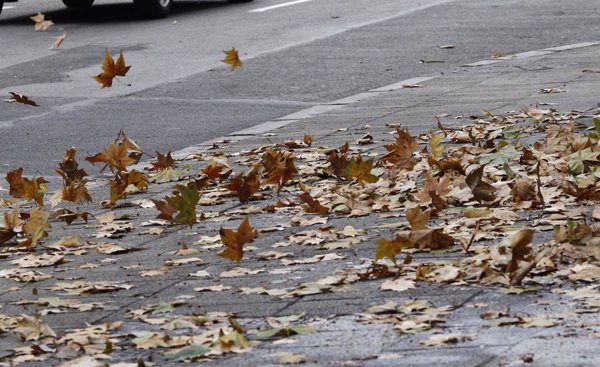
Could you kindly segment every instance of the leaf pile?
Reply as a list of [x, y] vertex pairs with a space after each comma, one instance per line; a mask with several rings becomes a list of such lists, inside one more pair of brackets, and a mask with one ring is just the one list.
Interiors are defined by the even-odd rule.
[[[154, 236], [187, 229], [192, 243], [181, 242], [154, 269], [131, 263], [122, 270], [154, 278], [179, 271], [186, 266], [224, 265], [219, 274], [211, 274], [216, 267], [197, 268], [183, 276], [191, 280], [208, 279], [224, 282], [192, 288], [196, 295], [184, 295], [190, 299], [209, 292], [235, 292], [236, 297], [265, 296], [286, 299], [333, 292], [351, 292], [358, 282], [377, 281], [381, 292], [410, 292], [424, 282], [501, 287], [505, 293], [517, 293], [543, 286], [578, 298], [586, 311], [598, 310], [595, 284], [600, 278], [600, 234], [594, 221], [600, 220], [600, 211], [592, 205], [600, 196], [600, 131], [590, 132], [587, 116], [528, 107], [510, 116], [495, 116], [487, 111], [468, 125], [447, 127], [415, 137], [393, 124], [394, 142], [385, 142], [385, 134], [338, 147], [316, 147], [312, 137], [257, 147], [248, 151], [225, 153], [209, 150], [183, 158], [185, 170], [170, 154], [159, 153], [147, 167], [154, 181], [138, 166], [144, 151], [122, 131], [105, 150], [85, 159], [89, 163], [108, 170], [108, 207], [113, 210], [102, 214], [88, 203], [94, 198], [87, 188], [89, 176], [76, 160], [76, 148], [68, 149], [57, 170], [64, 187], [52, 196], [52, 205], [88, 205], [87, 211], [62, 206], [49, 213], [43, 211], [46, 180], [39, 177], [26, 178], [18, 167], [6, 176], [11, 198], [0, 198], [3, 219], [0, 225], [1, 254], [14, 268], [1, 270], [0, 277], [16, 282], [47, 282], [56, 299], [36, 302], [59, 311], [102, 309], [102, 303], [72, 301], [75, 296], [129, 291], [134, 285], [119, 281], [57, 280], [46, 268], [82, 269], [104, 266], [103, 261], [76, 263], [76, 259], [91, 251], [109, 262], [145, 248], [114, 242], [138, 236]], [[14, 351], [11, 360], [44, 359], [59, 355], [71, 355], [96, 362], [99, 356], [128, 348], [161, 352], [164, 358], [174, 361], [195, 361], [248, 350], [254, 341], [313, 332], [314, 325], [301, 325], [295, 320], [268, 318], [255, 334], [227, 313], [186, 313], [186, 297], [129, 311], [127, 321], [145, 325], [124, 330], [120, 321], [62, 332], [59, 336], [40, 317], [0, 315], [0, 332], [10, 332], [35, 343]], [[357, 317], [364, 323], [390, 323], [398, 333], [440, 332], [451, 309], [415, 299], [402, 305], [389, 303], [375, 306]], [[94, 223], [86, 223], [81, 235], [52, 239], [49, 222], [62, 220], [67, 225], [87, 220], [90, 212], [96, 213]], [[496, 326], [551, 327], [555, 320], [521, 315], [499, 317]], [[258, 275], [282, 278], [284, 284], [270, 289], [263, 283], [250, 288], [224, 284], [228, 279]], [[419, 341], [423, 347], [471, 341], [474, 336], [446, 332]], [[296, 283], [285, 275], [303, 269], [333, 268], [336, 272]], [[368, 248], [373, 257], [371, 262], [349, 263], [358, 245]], [[374, 220], [365, 228], [330, 224], [368, 216]], [[141, 224], [132, 220], [132, 214], [152, 212]], [[149, 198], [142, 195], [148, 187], [160, 189]], [[279, 240], [267, 242], [275, 232]], [[227, 221], [239, 223], [236, 230]], [[566, 287], [591, 286], [572, 290]]]

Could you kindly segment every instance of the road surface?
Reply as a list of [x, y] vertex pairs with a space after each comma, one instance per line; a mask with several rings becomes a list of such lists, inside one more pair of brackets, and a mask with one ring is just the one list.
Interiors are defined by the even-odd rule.
[[[326, 103], [416, 76], [460, 72], [461, 65], [500, 54], [509, 54], [580, 42], [600, 40], [599, 6], [592, 0], [561, 2], [549, 0], [480, 0], [462, 1], [440, 0], [316, 0], [308, 1], [262, 0], [241, 4], [230, 4], [225, 1], [176, 1], [171, 18], [156, 20], [139, 20], [130, 1], [98, 0], [92, 8], [83, 10], [65, 9], [60, 1], [22, 0], [17, 3], [6, 3], [0, 19], [0, 96], [7, 96], [10, 91], [24, 94], [41, 104], [38, 108], [0, 101], [0, 175], [14, 168], [23, 167], [26, 175], [56, 176], [53, 169], [68, 147], [77, 146], [81, 158], [104, 149], [120, 130], [124, 130], [149, 153], [174, 151], [296, 112], [317, 104]], [[106, 47], [115, 55], [122, 50], [131, 69], [123, 81], [108, 89], [102, 89], [91, 77], [99, 73]], [[231, 46], [239, 50], [245, 67], [232, 71], [220, 61]], [[30, 16], [38, 12], [43, 13], [56, 24], [46, 32], [35, 32]], [[59, 50], [48, 50], [53, 40], [64, 32], [68, 35]], [[439, 48], [452, 43], [455, 48]]]

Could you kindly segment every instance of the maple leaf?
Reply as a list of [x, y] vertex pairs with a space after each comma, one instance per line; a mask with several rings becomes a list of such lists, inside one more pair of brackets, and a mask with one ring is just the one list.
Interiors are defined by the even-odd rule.
[[309, 134], [305, 134], [303, 137], [303, 141], [306, 145], [310, 147], [314, 141], [314, 136]]
[[234, 48], [230, 49], [232, 50], [223, 51], [226, 55], [224, 59], [222, 60], [221, 61], [229, 65], [231, 65], [231, 71], [234, 71], [235, 69], [243, 66], [242, 62], [239, 57], [238, 51]]
[[9, 92], [10, 96], [8, 100], [8, 102], [15, 102], [31, 106], [38, 107], [40, 106], [34, 101], [30, 99], [26, 96], [25, 95], [12, 92]]
[[218, 254], [219, 256], [224, 257], [236, 262], [240, 262], [243, 257], [243, 245], [252, 242], [257, 235], [257, 231], [251, 226], [247, 216], [239, 226], [237, 231], [230, 229], [220, 228], [220, 235], [222, 243], [228, 248]]
[[129, 172], [117, 172], [113, 180], [110, 180], [110, 194], [109, 203], [114, 204], [118, 200], [122, 198], [126, 198], [129, 193], [135, 192], [141, 190], [146, 189], [148, 185], [148, 180], [145, 174], [136, 170], [133, 170]]
[[26, 341], [33, 340], [37, 340], [44, 336], [56, 337], [56, 333], [46, 324], [43, 323], [37, 319], [26, 315], [22, 315], [17, 319], [18, 321], [17, 327], [13, 330], [19, 334], [22, 340]]
[[493, 186], [486, 182], [482, 180], [483, 177], [484, 165], [481, 165], [480, 167], [472, 171], [468, 174], [466, 178], [466, 182], [473, 194], [476, 200], [481, 201], [492, 201], [496, 199], [494, 194], [496, 190]]
[[[168, 220], [174, 223], [189, 225], [190, 227], [197, 222], [196, 207], [199, 201], [199, 195], [197, 190], [184, 185], [176, 185], [172, 196], [165, 197], [165, 201], [157, 200], [152, 200], [155, 204], [160, 213], [157, 218]], [[173, 217], [176, 211], [178, 214], [174, 217]]]
[[567, 194], [575, 197], [579, 200], [600, 200], [600, 193], [599, 189], [595, 186], [586, 187], [582, 188], [578, 185], [574, 183], [569, 181], [565, 181], [562, 188], [563, 192]]
[[412, 243], [410, 239], [397, 235], [395, 239], [391, 240], [381, 239], [376, 240], [376, 247], [375, 260], [379, 260], [387, 256], [395, 265], [397, 261], [396, 257], [404, 248], [408, 248], [412, 247]]
[[303, 205], [303, 207], [307, 213], [316, 213], [324, 216], [329, 213], [329, 209], [321, 204], [320, 202], [307, 193], [302, 193], [299, 198], [308, 205]]
[[194, 179], [187, 183], [187, 186], [199, 192], [210, 185], [208, 176], [203, 176], [197, 179]]
[[156, 157], [156, 161], [150, 162], [152, 166], [149, 170], [152, 171], [158, 171], [165, 170], [171, 168], [173, 168], [177, 165], [171, 155], [171, 151], [169, 151], [166, 155], [156, 151], [157, 156]]
[[93, 77], [97, 82], [101, 84], [103, 88], [111, 87], [113, 79], [119, 76], [125, 76], [129, 70], [131, 66], [126, 66], [124, 57], [122, 51], [115, 63], [108, 49], [106, 49], [105, 59], [102, 66], [102, 73], [97, 75]]
[[[100, 170], [103, 171], [108, 166], [112, 172], [128, 171], [126, 170], [129, 165], [138, 163], [141, 156], [141, 151], [134, 142], [133, 144], [125, 134], [122, 141], [114, 140], [108, 148], [103, 152], [98, 153], [93, 156], [87, 157], [84, 159], [94, 165], [97, 163], [105, 163], [105, 166]], [[135, 146], [135, 150], [131, 149]]]
[[411, 227], [411, 229], [409, 237], [413, 247], [421, 249], [437, 249], [446, 248], [453, 244], [454, 241], [452, 237], [444, 233], [442, 229], [430, 229], [427, 224], [429, 222], [431, 211], [429, 210], [422, 212], [420, 206], [417, 206], [408, 210], [406, 217]]
[[426, 228], [428, 229], [411, 230], [410, 235], [410, 239], [413, 245], [413, 247], [421, 249], [431, 249], [433, 250], [446, 248], [450, 246], [454, 243], [454, 239], [450, 236], [444, 233], [443, 234], [443, 230], [438, 228], [436, 229]]
[[436, 134], [433, 132], [431, 132], [429, 140], [430, 154], [435, 160], [439, 159], [445, 148], [442, 144], [444, 138], [445, 138], [444, 134]]
[[138, 144], [128, 136], [125, 132], [121, 130], [118, 135], [121, 140], [122, 144], [125, 144], [129, 153], [129, 157], [135, 161], [135, 163], [138, 163], [144, 153]]
[[447, 173], [452, 172], [456, 172], [462, 175], [466, 175], [465, 170], [459, 158], [449, 157], [445, 157], [439, 161], [434, 159], [430, 156], [428, 159], [428, 163], [433, 167], [437, 166], [442, 172]]
[[511, 248], [512, 252], [510, 260], [507, 266], [506, 271], [510, 274], [512, 279], [513, 274], [518, 270], [520, 261], [524, 261], [528, 259], [531, 253], [531, 249], [530, 244], [533, 238], [534, 230], [528, 229], [523, 229], [516, 233], [511, 239]]
[[374, 163], [373, 159], [369, 159], [365, 161], [362, 160], [362, 156], [359, 154], [357, 158], [352, 157], [345, 168], [344, 167], [343, 175], [345, 178], [350, 179], [356, 178], [358, 182], [364, 185], [364, 182], [372, 183], [377, 182], [379, 178], [371, 173]]
[[594, 151], [590, 148], [585, 148], [569, 155], [564, 158], [568, 164], [569, 172], [575, 175], [581, 174], [585, 172], [589, 172], [591, 165], [597, 165], [599, 161], [598, 157], [600, 154], [600, 152]]
[[523, 201], [535, 200], [537, 196], [537, 191], [536, 191], [534, 182], [526, 178], [520, 178], [515, 181], [514, 185], [511, 190], [513, 197], [515, 203], [519, 203]]
[[430, 209], [422, 213], [420, 206], [415, 206], [407, 211], [406, 216], [407, 220], [410, 224], [411, 230], [417, 230], [424, 229], [428, 228], [428, 224], [430, 217], [431, 213]]
[[34, 200], [39, 206], [43, 206], [43, 200], [44, 194], [47, 188], [44, 184], [49, 182], [41, 177], [34, 177], [30, 180], [22, 176], [23, 168], [18, 168], [7, 173], [6, 180], [9, 184], [10, 188], [9, 193], [12, 197], [25, 199], [29, 201]]
[[567, 220], [567, 224], [559, 226], [555, 226], [553, 230], [554, 235], [553, 237], [556, 242], [559, 243], [569, 242], [575, 245], [579, 245], [584, 244], [592, 238], [593, 234], [592, 228], [587, 225], [582, 223], [578, 223], [572, 220]]
[[484, 165], [488, 163], [500, 164], [500, 165], [508, 163], [512, 159], [518, 157], [521, 153], [512, 146], [502, 148], [498, 149], [490, 153], [482, 154], [479, 160], [480, 164]]
[[35, 31], [45, 31], [55, 24], [51, 21], [45, 19], [45, 15], [42, 13], [38, 13], [34, 16], [33, 16], [29, 18], [35, 22]]
[[0, 227], [0, 245], [8, 241], [14, 237], [22, 231], [22, 226], [23, 222], [20, 218], [18, 208], [15, 206], [11, 212], [6, 212], [3, 214], [4, 218], [4, 225]]
[[26, 241], [19, 243], [19, 246], [26, 247], [32, 247], [36, 245], [40, 240], [48, 236], [47, 230], [51, 228], [47, 221], [49, 214], [43, 210], [36, 208], [32, 208], [29, 214], [29, 218], [23, 226], [23, 232], [30, 236]]
[[427, 202], [431, 200], [434, 206], [439, 210], [440, 210], [446, 207], [446, 203], [443, 197], [450, 192], [449, 184], [450, 180], [449, 180], [448, 176], [444, 176], [439, 180], [426, 173], [425, 184], [414, 196], [422, 204]]
[[395, 164], [398, 168], [412, 168], [411, 160], [412, 162], [413, 153], [416, 152], [419, 146], [416, 140], [409, 134], [407, 130], [402, 130], [398, 128], [396, 130], [398, 135], [394, 144], [384, 145], [388, 152], [388, 153], [381, 158], [381, 160]]
[[75, 157], [76, 155], [76, 148], [71, 148], [66, 150], [63, 160], [59, 165], [59, 169], [54, 169], [64, 180], [68, 184], [75, 182], [80, 182], [88, 175], [85, 170], [79, 168], [78, 162]]
[[53, 212], [50, 216], [50, 220], [55, 220], [64, 221], [68, 226], [74, 221], [79, 218], [88, 223], [88, 218], [91, 214], [88, 212], [74, 212], [67, 209], [62, 208]]
[[259, 166], [255, 166], [251, 171], [245, 174], [241, 173], [232, 179], [228, 184], [224, 185], [224, 187], [232, 191], [237, 193], [239, 200], [243, 203], [247, 203], [253, 194], [259, 191], [260, 186], [259, 171]]
[[266, 179], [262, 184], [273, 184], [277, 186], [277, 192], [279, 193], [282, 187], [288, 181], [293, 179], [298, 172], [294, 164], [294, 156], [292, 152], [276, 151], [269, 149], [263, 154], [261, 162], [266, 172]]
[[85, 186], [85, 181], [81, 182], [73, 182], [62, 188], [60, 199], [66, 201], [78, 203], [92, 202], [93, 200], [88, 190]]
[[225, 155], [216, 155], [211, 157], [207, 165], [201, 172], [206, 175], [213, 180], [218, 178], [222, 181], [228, 177], [232, 173], [231, 164]]
[[328, 161], [333, 169], [333, 174], [339, 177], [343, 177], [345, 170], [349, 163], [346, 153], [342, 153], [340, 156], [337, 151], [332, 151], [328, 156]]

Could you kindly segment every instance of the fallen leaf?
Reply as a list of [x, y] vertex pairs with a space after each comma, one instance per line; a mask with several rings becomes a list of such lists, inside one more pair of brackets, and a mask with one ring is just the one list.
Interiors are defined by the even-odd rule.
[[42, 13], [38, 13], [34, 16], [33, 16], [29, 18], [35, 22], [35, 31], [45, 31], [55, 24], [51, 21], [45, 19], [45, 15]]
[[230, 229], [220, 228], [220, 234], [221, 240], [226, 249], [218, 254], [218, 255], [229, 259], [236, 262], [240, 262], [243, 257], [243, 245], [252, 242], [257, 235], [257, 231], [251, 226], [247, 216], [239, 226], [237, 231]]
[[304, 355], [300, 354], [286, 353], [282, 353], [278, 358], [277, 363], [281, 365], [291, 365], [305, 363], [306, 360]]
[[15, 102], [31, 106], [38, 107], [39, 107], [39, 105], [28, 97], [22, 94], [14, 93], [16, 92], [9, 92], [10, 96], [8, 100], [8, 102]]
[[402, 292], [416, 287], [414, 281], [406, 279], [400, 278], [393, 280], [386, 280], [381, 284], [380, 289], [384, 291], [389, 290], [391, 291]]
[[431, 336], [427, 339], [418, 343], [421, 345], [429, 347], [434, 347], [452, 344], [456, 344], [460, 342], [464, 342], [473, 340], [473, 337], [469, 335], [464, 335], [456, 333], [451, 334], [436, 334]]
[[400, 168], [411, 168], [413, 155], [417, 150], [419, 146], [416, 140], [409, 134], [407, 130], [402, 130], [397, 127], [396, 131], [398, 135], [394, 144], [384, 145], [388, 152], [388, 153], [381, 157], [381, 160], [393, 163]]
[[240, 202], [247, 203], [252, 195], [259, 191], [260, 185], [260, 180], [259, 176], [258, 165], [251, 170], [247, 174], [241, 173], [234, 178], [227, 184], [224, 187], [234, 192], [238, 195]]
[[288, 181], [293, 179], [298, 172], [294, 164], [294, 156], [292, 153], [284, 151], [278, 151], [267, 149], [267, 151], [263, 154], [261, 162], [265, 170], [266, 179], [262, 184], [274, 184], [277, 188], [277, 192], [279, 193], [281, 189]]
[[476, 200], [481, 201], [492, 201], [496, 199], [494, 194], [496, 190], [493, 186], [486, 182], [482, 180], [483, 178], [484, 165], [483, 164], [469, 173], [466, 178], [466, 182], [473, 194]]

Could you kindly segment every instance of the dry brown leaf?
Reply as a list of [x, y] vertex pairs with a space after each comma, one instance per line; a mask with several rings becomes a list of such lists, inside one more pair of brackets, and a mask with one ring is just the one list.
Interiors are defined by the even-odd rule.
[[45, 31], [55, 24], [51, 21], [45, 19], [45, 15], [42, 13], [38, 13], [34, 16], [33, 16], [29, 18], [35, 22], [35, 31]]
[[294, 160], [295, 156], [290, 152], [267, 149], [267, 151], [263, 154], [261, 162], [265, 171], [266, 178], [263, 184], [267, 185], [272, 184], [277, 187], [278, 194], [281, 190], [281, 189], [288, 181], [293, 179], [298, 172], [294, 164]]
[[245, 174], [241, 173], [231, 180], [228, 184], [224, 185], [224, 187], [234, 192], [238, 195], [240, 202], [245, 203], [249, 201], [252, 196], [259, 191], [260, 187], [260, 182], [258, 166], [255, 166], [252, 170]]
[[220, 228], [220, 234], [221, 240], [226, 249], [218, 254], [218, 255], [229, 259], [236, 262], [240, 262], [243, 257], [243, 245], [247, 243], [253, 242], [257, 234], [256, 230], [252, 228], [247, 217], [246, 217], [239, 226], [237, 231], [230, 229]]
[[32, 100], [27, 96], [13, 92], [9, 92], [10, 96], [9, 97], [8, 102], [14, 102], [23, 104], [36, 107], [40, 107], [39, 106], [36, 102]]
[[107, 88], [112, 86], [113, 79], [114, 79], [118, 76], [125, 76], [131, 67], [132, 66], [126, 66], [125, 60], [122, 51], [117, 60], [113, 60], [113, 59], [107, 47], [105, 51], [105, 59], [102, 66], [102, 73], [92, 77], [103, 86], [100, 88]]
[[466, 182], [473, 194], [476, 200], [481, 201], [493, 201], [496, 199], [494, 194], [496, 190], [493, 186], [486, 182], [482, 180], [483, 178], [484, 165], [482, 165], [476, 169], [475, 169], [468, 174], [466, 178]]
[[395, 164], [398, 168], [412, 168], [412, 160], [414, 152], [416, 152], [419, 146], [416, 140], [409, 134], [407, 130], [402, 130], [397, 127], [396, 131], [398, 135], [394, 144], [385, 145], [385, 147], [389, 152], [381, 158], [381, 160]]

